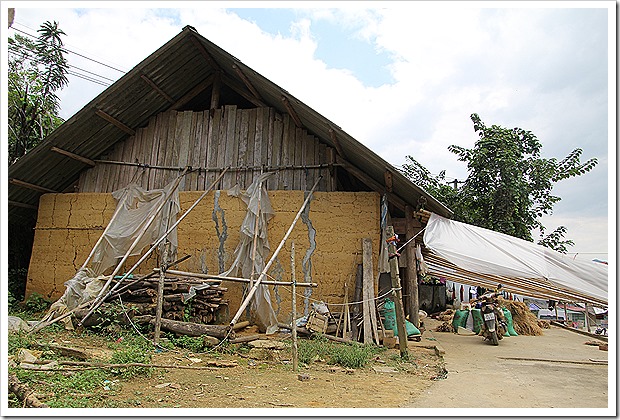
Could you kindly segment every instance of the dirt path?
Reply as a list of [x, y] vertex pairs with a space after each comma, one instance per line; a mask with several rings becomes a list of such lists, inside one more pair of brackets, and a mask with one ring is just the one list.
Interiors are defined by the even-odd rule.
[[[544, 336], [527, 336], [505, 337], [497, 347], [483, 342], [480, 336], [463, 336], [450, 333], [432, 332], [433, 336], [445, 350], [444, 357], [448, 374], [446, 380], [438, 381], [408, 404], [409, 407], [430, 408], [512, 407], [519, 408], [575, 408], [579, 407], [608, 408], [608, 366], [604, 364], [593, 364], [592, 360], [608, 360], [608, 352], [599, 350], [596, 346], [585, 345], [591, 338], [556, 327], [544, 330]], [[428, 319], [428, 327], [434, 328], [436, 320]], [[527, 360], [514, 360], [518, 359], [544, 359], [553, 361]], [[576, 363], [563, 363], [559, 361], [571, 361]]]

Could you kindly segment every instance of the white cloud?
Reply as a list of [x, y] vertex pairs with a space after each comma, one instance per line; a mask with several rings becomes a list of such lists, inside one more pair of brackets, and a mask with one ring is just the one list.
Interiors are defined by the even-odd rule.
[[[192, 25], [201, 34], [329, 119], [391, 163], [400, 165], [409, 153], [434, 173], [446, 168], [448, 177], [464, 178], [466, 168], [446, 149], [450, 143], [472, 148], [477, 137], [469, 117], [471, 113], [478, 113], [485, 123], [511, 127], [518, 126], [534, 132], [543, 143], [543, 154], [562, 158], [575, 147], [584, 147], [584, 157], [596, 156], [607, 160], [607, 131], [606, 56], [600, 46], [606, 35], [600, 24], [608, 19], [594, 9], [549, 8], [545, 10], [526, 4], [516, 9], [505, 7], [495, 10], [484, 4], [458, 3], [391, 2], [377, 4], [375, 9], [347, 6], [340, 9], [300, 9], [288, 32], [275, 34], [265, 32], [256, 24], [240, 18], [233, 12], [201, 3], [199, 8], [170, 9], [170, 13], [138, 8], [83, 9], [79, 14], [70, 9], [17, 9], [16, 20], [35, 28], [45, 20], [58, 20], [70, 46], [129, 70], [181, 31], [183, 26]], [[377, 87], [367, 87], [348, 69], [336, 69], [316, 57], [319, 36], [314, 32], [313, 19], [332, 21], [371, 43], [372, 48], [390, 57], [393, 82]], [[567, 209], [558, 211], [549, 219], [549, 225], [566, 224], [582, 251], [606, 240], [591, 241], [591, 237], [606, 238], [606, 218], [586, 214], [582, 220], [561, 215]], [[85, 81], [72, 79], [70, 88], [61, 94], [64, 109], [73, 114], [104, 89]], [[605, 192], [587, 186], [608, 182], [603, 170], [579, 181], [579, 190], [594, 192], [587, 200], [607, 207]], [[97, 71], [113, 79], [120, 74], [97, 65]], [[563, 188], [561, 194], [571, 196], [571, 188]]]

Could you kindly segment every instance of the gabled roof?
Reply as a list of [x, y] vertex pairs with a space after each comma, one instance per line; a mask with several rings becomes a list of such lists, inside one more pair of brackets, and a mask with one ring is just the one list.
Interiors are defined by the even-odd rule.
[[408, 204], [415, 207], [421, 197], [426, 200], [425, 209], [447, 217], [453, 214], [450, 210], [408, 179], [390, 164], [324, 117], [202, 36], [192, 26], [186, 26], [182, 31], [100, 94], [58, 128], [40, 144], [9, 167], [9, 219], [14, 220], [34, 210], [41, 194], [48, 192], [71, 192], [80, 172], [90, 167], [88, 160], [98, 159], [117, 142], [124, 140], [139, 128], [146, 126], [150, 117], [169, 109], [209, 108], [209, 104], [200, 103], [200, 92], [208, 89], [217, 76], [227, 88], [222, 90], [221, 98], [245, 102], [249, 106], [269, 106], [289, 115], [323, 142], [337, 150], [339, 162], [352, 174], [377, 191], [384, 191], [387, 177], [391, 182], [390, 201], [400, 207]]

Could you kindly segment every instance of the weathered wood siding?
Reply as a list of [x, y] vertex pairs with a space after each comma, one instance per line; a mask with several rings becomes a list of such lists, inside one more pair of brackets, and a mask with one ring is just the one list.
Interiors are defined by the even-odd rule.
[[180, 189], [186, 191], [204, 191], [226, 166], [231, 168], [216, 189], [229, 189], [238, 183], [242, 189], [246, 189], [261, 169], [278, 169], [277, 174], [269, 179], [267, 187], [271, 190], [309, 190], [319, 176], [324, 175], [318, 186], [318, 191], [332, 191], [334, 183], [330, 181], [329, 159], [333, 154], [326, 145], [305, 130], [296, 127], [294, 122], [287, 114], [281, 115], [271, 108], [239, 109], [235, 106], [226, 106], [217, 110], [199, 112], [187, 111], [183, 112], [167, 111], [152, 117], [147, 126], [137, 130], [135, 135], [118, 144], [101, 160], [139, 164], [135, 166], [98, 162], [95, 167], [82, 173], [79, 183], [79, 192], [111, 192], [124, 187], [131, 182], [135, 182], [148, 189], [161, 188], [181, 173], [180, 169], [190, 165], [195, 170], [185, 176], [180, 185]]

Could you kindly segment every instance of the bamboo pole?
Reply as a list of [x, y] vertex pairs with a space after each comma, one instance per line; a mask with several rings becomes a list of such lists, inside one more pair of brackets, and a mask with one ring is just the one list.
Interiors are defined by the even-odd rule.
[[[250, 279], [235, 277], [231, 277], [198, 273], [189, 272], [177, 270], [167, 270], [166, 273], [171, 275], [186, 276], [194, 277], [209, 280], [225, 281], [238, 282], [249, 283]], [[264, 280], [260, 283], [271, 285], [280, 285], [291, 286], [293, 282], [279, 281]], [[296, 285], [302, 287], [318, 287], [318, 283], [305, 283], [297, 282]], [[159, 273], [160, 269], [159, 268], [155, 268], [154, 271]]]
[[263, 270], [257, 279], [256, 282], [242, 303], [240, 307], [230, 323], [230, 327], [233, 327], [247, 306], [267, 272], [273, 263], [292, 231], [296, 223], [301, 216], [313, 193], [322, 177], [321, 175], [319, 177], [310, 191], [288, 230]]
[[[150, 226], [179, 185], [181, 180], [189, 170], [186, 168], [181, 175], [178, 176], [171, 190], [167, 193], [162, 201], [158, 206], [150, 217], [142, 224], [140, 232], [112, 273], [95, 300], [93, 305], [89, 311], [80, 322], [79, 325], [82, 325], [85, 321], [104, 300], [105, 299], [107, 290], [115, 276], [121, 269], [123, 265], [144, 235]], [[126, 273], [115, 286], [118, 286], [130, 274]]]
[[90, 253], [81, 267], [79, 271], [84, 270], [94, 255], [97, 248], [101, 243], [108, 232], [112, 224], [115, 220], [120, 212], [121, 209], [127, 200], [128, 194], [127, 188], [126, 188], [120, 201], [116, 208], [114, 213], [104, 231], [96, 243], [93, 247]]
[[[401, 358], [408, 358], [407, 343], [407, 337], [402, 299], [402, 295], [399, 276], [398, 260], [396, 254], [396, 247], [392, 242], [388, 246], [388, 255], [394, 255], [389, 259], [392, 289], [392, 295], [394, 299], [395, 306], [397, 327], [399, 342], [399, 346]], [[387, 226], [386, 231], [386, 235], [389, 239], [394, 236], [394, 231], [393, 226]], [[382, 246], [386, 246], [383, 243]]]
[[168, 254], [170, 242], [166, 240], [163, 247], [163, 254], [162, 258], [161, 267], [158, 284], [157, 299], [156, 314], [154, 330], [154, 344], [158, 344], [160, 336], [161, 326], [161, 321], [163, 309], [164, 282], [165, 278], [166, 268], [168, 258]]
[[[168, 234], [174, 230], [180, 223], [197, 205], [218, 182], [229, 168], [225, 168], [217, 178], [209, 187], [179, 219], [167, 230], [165, 234], [156, 241], [152, 246], [134, 265], [130, 270], [128, 270], [112, 289], [98, 302], [96, 300], [88, 314], [80, 321], [80, 325], [86, 320], [99, 305], [113, 293], [116, 289], [150, 254], [163, 240], [167, 238]], [[180, 181], [181, 177], [176, 181]]]
[[292, 329], [292, 355], [293, 369], [296, 373], [298, 369], [298, 350], [297, 343], [296, 314], [296, 285], [295, 262], [295, 244], [293, 240], [291, 247], [291, 262], [292, 284], [292, 319], [291, 323]]

